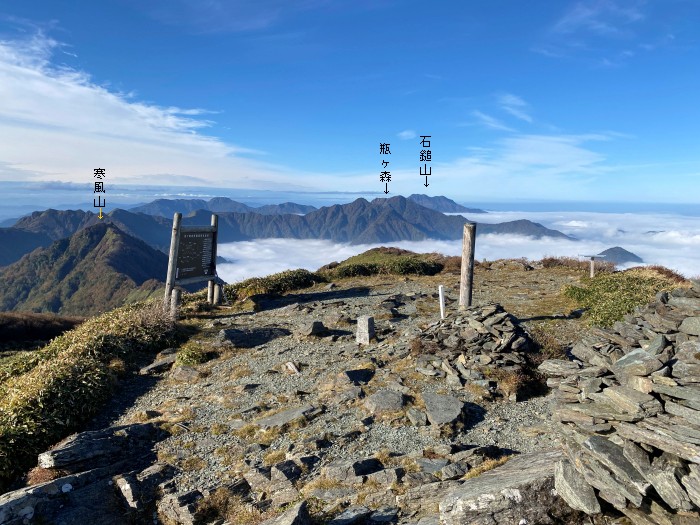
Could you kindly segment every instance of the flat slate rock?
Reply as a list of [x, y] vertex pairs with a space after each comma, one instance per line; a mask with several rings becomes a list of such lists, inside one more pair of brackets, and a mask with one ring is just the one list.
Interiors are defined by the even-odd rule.
[[151, 364], [147, 366], [140, 369], [139, 372], [140, 375], [146, 375], [159, 373], [164, 371], [168, 369], [173, 365], [177, 357], [174, 353], [161, 359], [156, 360]]
[[443, 395], [427, 392], [423, 392], [422, 397], [425, 404], [427, 417], [431, 424], [437, 426], [452, 424], [460, 420], [463, 414], [464, 403], [455, 397], [450, 395]]
[[365, 401], [364, 405], [371, 413], [376, 414], [390, 412], [396, 412], [402, 409], [404, 405], [404, 398], [403, 394], [397, 391], [389, 389], [382, 389], [369, 396]]
[[548, 376], [567, 377], [575, 373], [582, 368], [580, 362], [558, 359], [547, 359], [538, 368], [538, 370]]
[[306, 501], [302, 501], [290, 508], [280, 516], [266, 520], [260, 525], [311, 525], [311, 520], [308, 511], [308, 505]]
[[652, 354], [643, 349], [635, 349], [616, 361], [613, 365], [613, 370], [616, 374], [640, 376], [646, 376], [662, 368], [663, 366], [662, 362]]
[[275, 428], [283, 427], [297, 420], [306, 419], [306, 416], [315, 411], [314, 407], [310, 405], [304, 405], [300, 407], [288, 409], [269, 416], [258, 419], [254, 423], [264, 430]]
[[447, 492], [442, 498], [439, 504], [439, 517], [441, 525], [487, 524], [496, 525], [509, 525], [521, 523], [565, 523], [573, 525], [583, 522], [584, 514], [570, 508], [554, 489], [554, 477], [555, 465], [563, 459], [562, 451], [553, 451], [533, 453], [515, 457], [503, 465], [468, 480]]
[[573, 509], [585, 512], [588, 514], [598, 514], [601, 510], [600, 505], [592, 488], [586, 481], [584, 477], [574, 468], [568, 460], [561, 460], [555, 466], [555, 490]]
[[328, 525], [358, 525], [364, 522], [367, 517], [371, 515], [373, 511], [366, 507], [361, 505], [354, 505], [347, 508], [328, 523]]
[[689, 335], [700, 336], [700, 317], [688, 317], [682, 322], [679, 328], [680, 331]]

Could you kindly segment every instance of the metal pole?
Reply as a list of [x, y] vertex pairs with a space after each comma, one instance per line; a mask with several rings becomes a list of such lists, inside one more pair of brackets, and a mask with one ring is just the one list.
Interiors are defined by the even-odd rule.
[[172, 230], [168, 265], [164, 298], [164, 309], [167, 310], [170, 304], [171, 295], [176, 277], [176, 271], [179, 242], [179, 233], [181, 220], [182, 216], [181, 213], [174, 213], [173, 226]]
[[465, 223], [463, 234], [462, 257], [459, 305], [460, 310], [472, 305], [472, 293], [473, 279], [476, 223]]
[[[211, 220], [211, 225], [214, 230], [212, 241], [212, 261], [215, 269], [216, 267], [217, 246], [218, 226], [218, 215], [212, 213]], [[216, 275], [212, 275], [212, 280], [208, 280], [208, 303], [211, 305], [216, 304], [215, 293], [215, 283], [213, 279]]]
[[439, 290], [438, 288], [439, 293], [440, 313], [440, 315], [441, 319], [445, 319], [445, 304], [444, 287], [443, 285], [439, 285]]

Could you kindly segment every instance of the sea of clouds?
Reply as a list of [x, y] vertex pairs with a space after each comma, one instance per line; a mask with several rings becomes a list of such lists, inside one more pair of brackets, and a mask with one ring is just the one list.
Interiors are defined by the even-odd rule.
[[[475, 257], [479, 260], [524, 257], [533, 261], [549, 255], [575, 257], [586, 254], [596, 254], [608, 248], [620, 246], [638, 255], [648, 264], [659, 264], [673, 269], [689, 277], [700, 276], [700, 217], [666, 214], [574, 212], [492, 212], [486, 215], [465, 215], [471, 220], [493, 223], [522, 219], [528, 219], [575, 237], [577, 241], [548, 238], [537, 239], [515, 235], [485, 235], [477, 237]], [[233, 282], [250, 277], [267, 275], [288, 269], [301, 268], [314, 270], [330, 262], [343, 260], [380, 244], [353, 245], [321, 240], [262, 239], [253, 241], [219, 244], [218, 253], [233, 263], [218, 265], [218, 273], [226, 282]], [[459, 255], [461, 251], [461, 240], [450, 241], [427, 240], [423, 241], [400, 241], [383, 244], [420, 252], [436, 252], [448, 255]]]

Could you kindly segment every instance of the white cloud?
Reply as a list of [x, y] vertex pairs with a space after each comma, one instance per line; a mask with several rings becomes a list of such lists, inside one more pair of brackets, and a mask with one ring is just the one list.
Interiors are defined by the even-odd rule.
[[502, 131], [506, 131], [511, 132], [515, 130], [502, 123], [501, 121], [494, 117], [477, 110], [472, 111], [472, 115], [478, 119], [479, 123], [491, 129]]
[[533, 120], [527, 111], [529, 106], [523, 99], [513, 94], [506, 93], [498, 96], [498, 101], [502, 109], [517, 118], [531, 124]]
[[417, 135], [415, 131], [410, 129], [408, 129], [398, 133], [398, 137], [403, 140], [409, 140], [415, 138]]
[[[577, 257], [582, 254], [597, 253], [614, 246], [620, 246], [640, 256], [649, 264], [661, 264], [691, 277], [700, 275], [700, 217], [691, 217], [655, 214], [613, 214], [586, 212], [496, 212], [477, 219], [486, 222], [497, 222], [526, 218], [578, 237], [580, 241], [573, 241], [550, 238], [535, 239], [514, 235], [478, 235], [475, 255], [478, 260], [492, 260], [502, 258], [525, 258], [536, 260], [548, 255]], [[224, 257], [236, 260], [233, 264], [220, 265], [217, 270], [224, 280], [233, 282], [254, 276], [262, 276], [293, 268], [303, 268], [314, 270], [332, 261], [339, 261], [378, 245], [351, 245], [319, 240], [264, 239], [260, 240], [222, 244], [217, 252]], [[421, 253], [436, 252], [448, 255], [460, 255], [461, 241], [428, 241], [403, 241], [383, 244], [399, 247]], [[664, 230], [657, 233], [648, 233], [660, 229]]]
[[[22, 40], [0, 41], [0, 137], [1, 176], [6, 180], [17, 179], [20, 173], [23, 179], [79, 181], [88, 180], [94, 166], [105, 167], [113, 177], [111, 181], [171, 184], [200, 183], [252, 188], [263, 187], [263, 181], [298, 189], [312, 188], [318, 182], [313, 176], [249, 158], [245, 156], [262, 153], [248, 148], [228, 144], [217, 138], [203, 133], [212, 123], [203, 117], [214, 112], [200, 108], [163, 107], [134, 100], [128, 95], [111, 91], [94, 83], [86, 72], [51, 66], [51, 57], [62, 45], [39, 31]], [[165, 179], [156, 178], [163, 173], [171, 174]]]

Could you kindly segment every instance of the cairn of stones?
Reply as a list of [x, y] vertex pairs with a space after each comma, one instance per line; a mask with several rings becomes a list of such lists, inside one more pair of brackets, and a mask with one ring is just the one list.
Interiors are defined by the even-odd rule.
[[659, 293], [653, 303], [637, 310], [608, 330], [596, 329], [571, 350], [573, 360], [546, 360], [538, 369], [548, 376], [548, 385], [556, 389], [553, 419], [559, 432], [565, 457], [557, 466], [555, 473], [555, 489], [572, 508], [594, 515], [605, 511], [610, 505], [626, 515], [634, 524], [700, 524], [700, 283], [694, 280], [692, 287]]
[[[513, 316], [507, 312], [498, 304], [489, 304], [480, 306], [469, 307], [445, 319], [431, 324], [420, 334], [420, 354], [416, 358], [416, 370], [427, 376], [445, 377], [448, 384], [459, 388], [464, 381], [481, 388], [486, 392], [492, 392], [499, 389], [499, 380], [504, 378], [510, 373], [515, 376], [521, 373], [526, 362], [525, 354], [530, 348], [530, 340]], [[501, 392], [508, 391], [514, 400], [518, 394], [502, 387]]]

